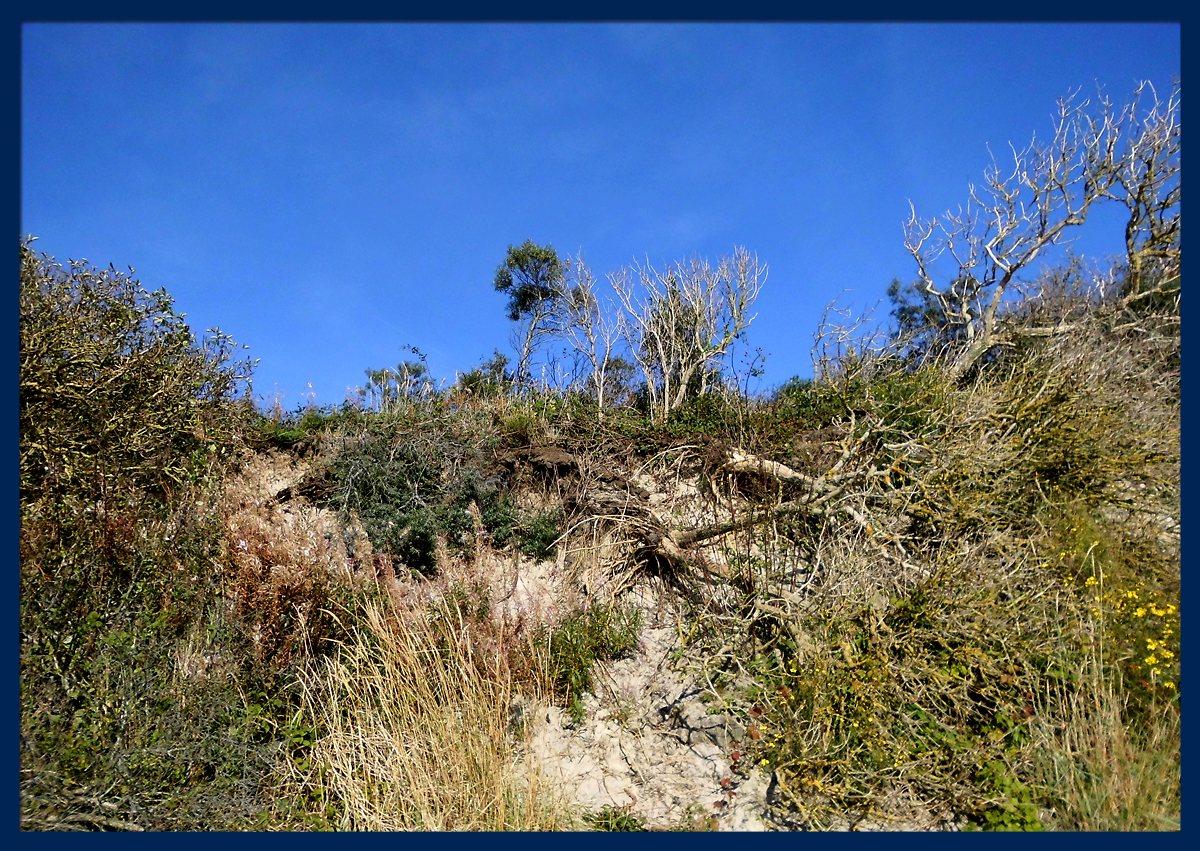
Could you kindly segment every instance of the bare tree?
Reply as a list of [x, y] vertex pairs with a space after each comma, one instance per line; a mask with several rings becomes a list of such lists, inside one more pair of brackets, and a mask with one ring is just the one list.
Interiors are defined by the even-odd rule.
[[[1076, 105], [1070, 96], [1059, 101], [1053, 137], [1047, 144], [1034, 140], [1022, 150], [1013, 149], [1013, 169], [1006, 173], [993, 158], [981, 187], [972, 186], [966, 207], [929, 220], [919, 219], [914, 208], [906, 226], [906, 246], [918, 266], [917, 290], [935, 307], [946, 338], [957, 342], [950, 368], [954, 379], [964, 378], [989, 351], [1011, 342], [1001, 330], [999, 318], [1007, 289], [1048, 249], [1063, 242], [1069, 229], [1084, 224], [1093, 205], [1109, 198], [1125, 202], [1131, 213], [1125, 234], [1132, 280], [1139, 287], [1147, 262], [1178, 256], [1179, 220], [1179, 86], [1164, 104], [1145, 82], [1128, 105], [1118, 110], [1106, 97], [1100, 97], [1095, 111], [1088, 113], [1089, 100]], [[940, 284], [934, 266], [941, 258], [951, 259], [949, 280]], [[1137, 110], [1147, 90], [1154, 100], [1143, 116]]]
[[[1137, 89], [1131, 103], [1118, 113], [1117, 126], [1124, 125], [1129, 144], [1120, 158], [1106, 156], [1105, 165], [1113, 171], [1116, 180], [1108, 195], [1123, 203], [1131, 214], [1125, 230], [1127, 261], [1125, 296], [1139, 298], [1178, 284], [1181, 246], [1181, 201], [1180, 156], [1181, 150], [1180, 89], [1177, 83], [1165, 102], [1160, 100], [1151, 84], [1144, 82]], [[1144, 115], [1139, 117], [1137, 108], [1148, 90], [1153, 102]], [[1114, 106], [1103, 100], [1105, 114], [1114, 114]]]
[[[589, 368], [588, 381], [595, 395], [599, 407], [598, 418], [602, 420], [611, 370], [622, 335], [624, 317], [612, 302], [602, 303], [598, 294], [595, 276], [580, 254], [567, 262], [567, 279], [563, 295], [557, 302], [559, 311], [557, 331], [587, 363]], [[612, 273], [609, 277], [613, 280], [621, 273]]]
[[611, 278], [626, 317], [624, 333], [630, 349], [645, 378], [653, 410], [660, 419], [681, 406], [690, 394], [707, 392], [721, 361], [735, 340], [741, 336], [755, 316], [749, 313], [766, 277], [768, 269], [744, 248], [736, 247], [732, 257], [722, 258], [714, 269], [707, 260], [692, 259], [688, 264], [677, 263], [660, 272], [648, 265], [624, 269]]

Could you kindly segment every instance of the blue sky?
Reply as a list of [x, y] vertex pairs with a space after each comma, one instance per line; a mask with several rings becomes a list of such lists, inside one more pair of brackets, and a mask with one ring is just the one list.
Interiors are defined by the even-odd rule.
[[[218, 325], [259, 358], [255, 394], [295, 407], [311, 384], [318, 403], [340, 403], [368, 369], [395, 365], [418, 345], [437, 378], [450, 379], [508, 345], [509, 325], [491, 279], [508, 246], [529, 239], [584, 258], [599, 276], [639, 259], [659, 266], [696, 255], [714, 259], [743, 244], [770, 268], [748, 339], [768, 354], [761, 390], [811, 373], [810, 348], [822, 311], [835, 298], [859, 308], [878, 303], [891, 279], [914, 276], [901, 229], [911, 200], [925, 217], [962, 204], [994, 152], [1049, 134], [1055, 100], [1075, 90], [1093, 96], [1097, 82], [1121, 101], [1145, 78], [1165, 94], [1180, 71], [1179, 24], [24, 24], [22, 31], [22, 233], [39, 236], [38, 249], [54, 256], [134, 268], [148, 288], [166, 287], [196, 332]], [[1079, 230], [1076, 251], [1098, 258], [1117, 254], [1122, 222], [1110, 210]]]

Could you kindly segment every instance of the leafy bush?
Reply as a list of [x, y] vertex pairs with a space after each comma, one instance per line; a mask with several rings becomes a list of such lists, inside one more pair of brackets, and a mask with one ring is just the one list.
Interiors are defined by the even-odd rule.
[[303, 407], [282, 416], [268, 416], [259, 414], [246, 434], [247, 442], [256, 449], [271, 448], [293, 450], [299, 449], [302, 454], [310, 454], [318, 448], [323, 435], [327, 435], [342, 427], [353, 427], [365, 421], [365, 413], [347, 402], [339, 408], [333, 406], [313, 407]]
[[526, 556], [541, 560], [553, 556], [555, 544], [559, 537], [562, 514], [557, 508], [543, 512], [534, 514], [516, 531], [520, 539], [520, 549]]
[[215, 331], [198, 343], [164, 289], [148, 293], [139, 282], [113, 268], [98, 270], [79, 260], [66, 268], [31, 249], [31, 239], [20, 244], [20, 466], [22, 502], [31, 503], [42, 497], [58, 500], [107, 501], [134, 490], [164, 500], [204, 475], [210, 460], [229, 456], [238, 420], [228, 406], [246, 386], [250, 364], [233, 360], [235, 347], [230, 338]]
[[[995, 558], [976, 552], [962, 559], [950, 558], [941, 572], [881, 610], [875, 606], [834, 608], [808, 617], [798, 626], [807, 650], [799, 653], [795, 642], [779, 642], [780, 662], [760, 668], [753, 748], [780, 772], [797, 802], [804, 804], [815, 827], [832, 812], [869, 808], [883, 777], [891, 789], [991, 824], [1017, 825], [997, 798], [1019, 798], [1024, 815], [1034, 798], [1007, 765], [1026, 766], [1030, 717], [1041, 710], [1037, 696], [1050, 686], [1070, 682], [1082, 656], [1079, 647], [1062, 643], [1063, 620], [1071, 615], [1042, 594], [1053, 575], [1030, 567], [1007, 574]], [[1019, 635], [1004, 625], [1019, 614], [1024, 626]], [[1036, 816], [1020, 825], [1033, 828]]]
[[[148, 293], [138, 282], [112, 269], [99, 271], [79, 261], [67, 269], [33, 252], [28, 241], [21, 243], [20, 311], [20, 424], [23, 635], [29, 652], [58, 660], [58, 677], [69, 682], [84, 663], [75, 656], [81, 646], [65, 639], [82, 624], [98, 627], [138, 610], [177, 629], [188, 617], [198, 589], [188, 577], [194, 564], [205, 575], [214, 545], [201, 504], [233, 453], [240, 416], [232, 403], [248, 377], [248, 364], [233, 362], [233, 342], [219, 333], [197, 344], [164, 290]], [[160, 546], [147, 543], [147, 536], [156, 532], [164, 536]]]
[[772, 412], [777, 419], [793, 421], [798, 429], [815, 430], [825, 427], [846, 412], [845, 405], [835, 392], [826, 384], [807, 379], [793, 378], [783, 384], [774, 394], [772, 401]]
[[737, 429], [739, 419], [735, 405], [723, 394], [711, 392], [697, 395], [688, 399], [678, 408], [670, 412], [667, 419], [669, 433], [680, 436], [700, 434], [714, 436], [726, 436]]
[[344, 429], [334, 442], [321, 475], [322, 483], [309, 486], [320, 492], [322, 501], [338, 509], [344, 518], [358, 517], [375, 550], [387, 553], [416, 573], [429, 574], [435, 570], [438, 536], [459, 552], [473, 542], [475, 527], [470, 506], [476, 505], [485, 528], [500, 546], [507, 542], [520, 522], [519, 513], [504, 492], [502, 477], [494, 464], [494, 451], [499, 439], [488, 422], [467, 411], [445, 413], [433, 406], [411, 409], [404, 418], [378, 417], [361, 428]]
[[[181, 679], [175, 651], [218, 604], [222, 534], [215, 487], [236, 453], [238, 433], [249, 417], [237, 397], [246, 387], [250, 364], [234, 361], [234, 343], [217, 332], [197, 342], [165, 291], [149, 292], [129, 275], [75, 261], [66, 268], [33, 250], [29, 239], [20, 244], [20, 440], [21, 748], [23, 825], [127, 824], [194, 827], [236, 823], [255, 798], [271, 767], [270, 749], [246, 714], [245, 692], [220, 678]], [[87, 788], [108, 790], [107, 813], [88, 803]], [[208, 635], [212, 641], [238, 643], [219, 628]]]

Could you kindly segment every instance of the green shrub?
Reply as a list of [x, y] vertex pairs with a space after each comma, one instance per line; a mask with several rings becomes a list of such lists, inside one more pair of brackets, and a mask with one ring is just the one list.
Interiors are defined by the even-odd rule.
[[255, 419], [251, 428], [247, 429], [247, 442], [256, 449], [271, 448], [293, 450], [306, 441], [317, 444], [321, 436], [334, 431], [341, 427], [354, 427], [364, 422], [366, 414], [347, 402], [341, 406], [302, 407], [281, 416], [259, 414]]
[[521, 551], [528, 556], [540, 560], [553, 556], [555, 544], [560, 534], [562, 515], [560, 510], [550, 510], [532, 515], [521, 528], [519, 534], [521, 540], [520, 547]]
[[[34, 254], [27, 241], [21, 244], [20, 327], [21, 590], [23, 639], [29, 653], [58, 660], [58, 677], [69, 681], [82, 663], [75, 656], [82, 647], [64, 639], [84, 624], [105, 624], [140, 608], [178, 628], [196, 603], [193, 565], [206, 577], [214, 545], [210, 514], [201, 509], [234, 449], [239, 417], [233, 399], [245, 386], [249, 364], [233, 362], [234, 344], [220, 333], [197, 343], [165, 291], [147, 292], [137, 281], [112, 269], [96, 270], [79, 261], [66, 270], [47, 257]], [[158, 531], [166, 539], [156, 545], [146, 534]]]
[[838, 395], [828, 384], [795, 377], [786, 382], [775, 392], [770, 405], [775, 418], [794, 422], [799, 429], [816, 430], [826, 426], [845, 413], [845, 407]]
[[739, 423], [738, 410], [724, 394], [710, 392], [698, 395], [688, 399], [681, 407], [670, 412], [667, 421], [669, 433], [679, 436], [706, 435], [715, 437], [728, 435], [735, 432]]
[[1030, 773], [1031, 721], [1042, 709], [1041, 696], [1057, 688], [1074, 688], [1073, 679], [1086, 658], [1083, 601], [1070, 602], [1069, 591], [1056, 581], [1055, 573], [1030, 562], [1019, 568], [1005, 567], [1000, 555], [975, 552], [961, 559], [949, 555], [939, 573], [887, 604], [885, 615], [874, 606], [834, 608], [810, 615], [798, 625], [808, 649], [797, 654], [783, 641], [775, 664], [758, 664], [751, 750], [781, 773], [795, 803], [805, 806], [815, 827], [832, 813], [864, 809], [886, 789], [904, 790], [915, 799], [945, 806], [987, 829], [1041, 829]]
[[506, 493], [504, 481], [494, 463], [494, 452], [499, 440], [489, 420], [474, 418], [467, 412], [443, 412], [433, 406], [421, 410], [415, 406], [402, 418], [375, 416], [361, 428], [347, 428], [339, 435], [319, 476], [322, 481], [309, 484], [323, 502], [340, 511], [345, 520], [353, 513], [359, 518], [375, 550], [385, 552], [414, 571], [427, 575], [435, 570], [437, 542], [441, 535], [452, 550], [461, 551], [473, 544], [476, 529], [471, 507], [476, 505], [485, 528], [499, 547], [508, 543], [522, 522], [519, 513]]
[[[222, 532], [216, 488], [237, 450], [238, 433], [249, 419], [249, 407], [236, 399], [247, 387], [250, 363], [235, 361], [233, 341], [216, 331], [198, 342], [164, 291], [149, 292], [131, 276], [73, 261], [68, 268], [34, 252], [28, 239], [20, 245], [20, 623], [22, 825], [52, 827], [74, 817], [94, 826], [109, 818], [143, 827], [209, 827], [238, 824], [242, 814], [261, 804], [259, 794], [274, 762], [272, 746], [247, 714], [245, 655], [235, 632], [207, 631], [207, 652], [240, 679], [181, 676], [175, 652], [216, 607], [221, 584]], [[99, 793], [112, 809], [99, 815], [86, 799]]]
[[148, 292], [139, 282], [113, 268], [98, 270], [79, 260], [66, 269], [52, 259], [35, 253], [28, 239], [20, 245], [20, 480], [23, 505], [45, 497], [60, 501], [104, 501], [134, 490], [164, 500], [203, 476], [211, 459], [228, 457], [239, 418], [231, 415], [230, 403], [245, 389], [251, 364], [233, 361], [236, 348], [228, 337], [217, 332], [198, 342], [164, 290]]
[[549, 643], [549, 670], [556, 694], [566, 703], [570, 716], [577, 722], [584, 720], [583, 696], [592, 686], [591, 666], [598, 660], [614, 658], [636, 647], [641, 625], [641, 611], [635, 608], [611, 604], [593, 606], [569, 615], [553, 628], [542, 632], [537, 641]]

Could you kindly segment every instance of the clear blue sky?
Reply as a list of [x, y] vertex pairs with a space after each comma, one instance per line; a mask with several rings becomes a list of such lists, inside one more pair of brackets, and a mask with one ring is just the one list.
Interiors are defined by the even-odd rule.
[[[1093, 96], [1097, 82], [1120, 101], [1144, 78], [1165, 94], [1180, 71], [1179, 24], [115, 24], [25, 24], [22, 31], [22, 232], [39, 236], [37, 248], [58, 258], [134, 267], [148, 288], [166, 287], [196, 332], [217, 325], [260, 358], [254, 391], [294, 408], [311, 381], [318, 403], [340, 403], [369, 367], [395, 366], [410, 343], [426, 352], [435, 377], [452, 379], [507, 343], [509, 324], [491, 279], [508, 246], [530, 239], [585, 258], [599, 275], [638, 259], [660, 264], [697, 255], [715, 258], [743, 244], [770, 267], [749, 341], [769, 353], [762, 389], [810, 372], [812, 336], [825, 305], [837, 296], [860, 307], [877, 303], [892, 278], [914, 276], [901, 231], [910, 199], [928, 217], [965, 202], [968, 184], [979, 181], [989, 153], [1049, 133], [1055, 99], [1076, 89]], [[1078, 252], [1104, 257], [1120, 250], [1120, 220], [1100, 215], [1079, 232]]]

